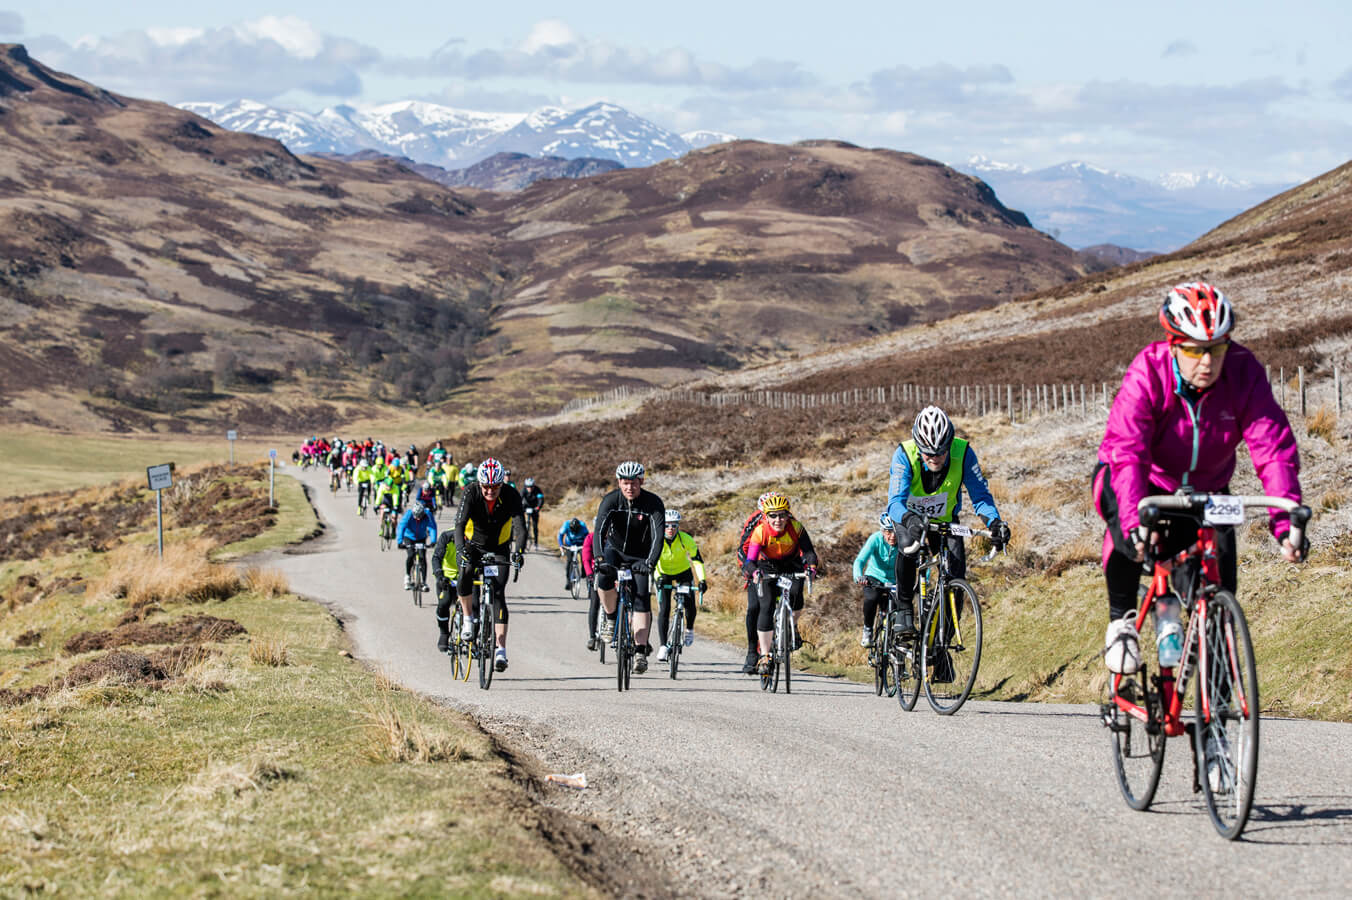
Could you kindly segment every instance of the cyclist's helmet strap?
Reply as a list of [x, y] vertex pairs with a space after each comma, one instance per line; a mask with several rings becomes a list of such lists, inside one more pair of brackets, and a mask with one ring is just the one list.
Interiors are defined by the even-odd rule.
[[913, 422], [912, 436], [920, 452], [933, 456], [945, 452], [951, 444], [954, 436], [954, 429], [951, 421], [939, 406], [930, 406], [924, 407]]
[[1160, 310], [1161, 324], [1172, 341], [1188, 340], [1205, 343], [1221, 340], [1232, 331], [1235, 318], [1232, 306], [1224, 294], [1210, 284], [1202, 282], [1192, 282], [1177, 285], [1170, 289]]

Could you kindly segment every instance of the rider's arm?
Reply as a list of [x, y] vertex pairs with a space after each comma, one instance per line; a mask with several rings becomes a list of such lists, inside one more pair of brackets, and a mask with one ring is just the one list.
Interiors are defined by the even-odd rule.
[[[1299, 481], [1300, 459], [1295, 437], [1287, 417], [1276, 400], [1261, 364], [1250, 354], [1235, 353], [1226, 365], [1239, 364], [1223, 374], [1241, 379], [1238, 383], [1248, 385], [1247, 394], [1241, 394], [1237, 405], [1238, 423], [1256, 472], [1266, 494], [1301, 502], [1302, 494]], [[1270, 526], [1274, 537], [1280, 542], [1286, 537], [1290, 527], [1288, 513], [1270, 510]]]
[[965, 457], [962, 463], [962, 477], [963, 485], [972, 501], [974, 511], [988, 524], [1000, 518], [987, 480], [982, 471], [975, 452], [969, 444], [966, 449]]
[[466, 540], [465, 535], [465, 527], [469, 519], [469, 510], [471, 505], [479, 501], [479, 493], [469, 488], [462, 497], [460, 504], [457, 509], [457, 515], [454, 530], [454, 540], [458, 557], [462, 554]]
[[649, 510], [650, 549], [647, 561], [649, 568], [655, 571], [662, 553], [664, 544], [665, 510], [663, 501], [654, 494], [650, 494], [654, 501], [653, 508]]
[[912, 477], [911, 467], [904, 449], [899, 445], [895, 452], [890, 466], [889, 481], [888, 514], [898, 524], [907, 511], [907, 504]]
[[802, 561], [805, 566], [816, 566], [820, 564], [809, 534], [804, 527], [799, 539], [799, 550]]
[[427, 529], [428, 533], [428, 540], [435, 542], [438, 537], [438, 528], [433, 507], [429, 506], [426, 517], [428, 521]]
[[866, 541], [855, 558], [852, 569], [853, 575], [853, 579], [857, 581], [863, 578], [865, 565], [869, 558], [874, 555], [875, 547], [875, 542], [881, 538], [876, 531]]
[[747, 546], [746, 559], [742, 566], [743, 572], [749, 576], [755, 573], [758, 568], [757, 562], [761, 554], [762, 546], [753, 539]]
[[593, 549], [594, 556], [604, 557], [604, 528], [608, 519], [618, 502], [620, 493], [617, 489], [605, 494], [598, 506], [595, 527], [593, 533], [595, 543]]
[[412, 541], [416, 539], [410, 529], [413, 516], [411, 510], [407, 510], [401, 517], [396, 532], [396, 538], [397, 542], [402, 543], [406, 540]]
[[1140, 352], [1124, 374], [1122, 385], [1114, 399], [1099, 452], [1099, 460], [1108, 463], [1112, 488], [1118, 500], [1118, 515], [1123, 532], [1128, 534], [1139, 525], [1138, 502], [1150, 493], [1150, 474], [1156, 415], [1162, 415], [1173, 386], [1164, 381], [1162, 375], [1151, 363], [1151, 345]]
[[515, 509], [511, 511], [511, 519], [512, 533], [511, 542], [513, 552], [521, 552], [526, 545], [528, 534], [523, 505], [520, 495], [516, 493], [515, 504]]

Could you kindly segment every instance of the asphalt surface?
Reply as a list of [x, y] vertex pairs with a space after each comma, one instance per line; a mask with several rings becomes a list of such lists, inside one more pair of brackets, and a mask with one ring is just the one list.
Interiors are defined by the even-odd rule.
[[1242, 841], [1227, 843], [1214, 833], [1201, 799], [1191, 794], [1191, 754], [1184, 740], [1170, 740], [1161, 785], [1151, 812], [1135, 813], [1120, 799], [1106, 736], [1094, 707], [970, 702], [953, 718], [933, 715], [923, 698], [910, 714], [868, 686], [795, 672], [792, 695], [764, 693], [756, 679], [740, 674], [743, 650], [700, 638], [684, 653], [678, 681], [656, 664], [623, 695], [616, 690], [615, 668], [586, 650], [585, 604], [564, 594], [562, 564], [554, 555], [532, 552], [517, 584], [508, 585], [510, 669], [496, 676], [489, 691], [450, 679], [450, 660], [435, 651], [434, 610], [414, 607], [402, 588], [403, 552], [379, 552], [374, 519], [357, 519], [354, 496], [331, 497], [319, 474], [304, 475], [328, 533], [303, 552], [276, 558], [296, 591], [325, 603], [342, 617], [361, 657], [410, 688], [473, 714], [485, 729], [534, 754], [548, 771], [587, 774], [585, 791], [551, 786], [549, 802], [636, 842], [674, 875], [679, 893], [702, 896], [904, 896], [956, 891], [963, 895], [1247, 895], [1270, 888], [1300, 896], [1346, 894], [1352, 881], [1352, 725], [1266, 718], [1262, 723], [1257, 799]]

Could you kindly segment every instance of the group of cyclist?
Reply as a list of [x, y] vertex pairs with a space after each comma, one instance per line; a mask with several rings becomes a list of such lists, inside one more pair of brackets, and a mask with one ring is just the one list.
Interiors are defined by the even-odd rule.
[[[1127, 657], [1140, 652], [1133, 617], [1143, 560], [1165, 556], [1195, 541], [1198, 524], [1190, 518], [1164, 519], [1149, 530], [1141, 525], [1136, 504], [1147, 495], [1187, 490], [1225, 492], [1235, 471], [1237, 445], [1244, 441], [1266, 493], [1300, 502], [1299, 458], [1294, 435], [1255, 355], [1232, 339], [1235, 314], [1227, 297], [1209, 284], [1192, 282], [1169, 289], [1159, 315], [1166, 337], [1145, 347], [1130, 364], [1113, 403], [1092, 481], [1093, 503], [1106, 524], [1102, 557], [1110, 621], [1104, 651], [1121, 644]], [[897, 584], [897, 631], [915, 634], [918, 557], [923, 548], [948, 555], [948, 569], [956, 579], [966, 577], [964, 539], [927, 528], [930, 523], [959, 523], [965, 492], [997, 551], [1011, 540], [974, 449], [941, 408], [931, 405], [921, 410], [891, 460], [886, 504], [872, 533], [854, 559], [853, 577], [862, 590], [860, 645], [873, 647], [875, 614]], [[645, 468], [631, 459], [615, 468], [616, 485], [599, 502], [592, 528], [576, 516], [563, 522], [555, 539], [565, 564], [565, 591], [585, 577], [590, 602], [587, 649], [615, 639], [618, 572], [629, 574], [636, 673], [645, 672], [652, 649], [652, 593], [659, 592], [658, 659], [664, 661], [673, 585], [688, 584], [707, 591], [705, 565], [694, 537], [682, 529], [682, 515], [644, 486]], [[429, 455], [430, 498], [421, 495], [399, 525], [400, 541], [436, 543], [432, 566], [438, 582], [438, 649], [447, 649], [452, 591], [462, 610], [464, 640], [475, 632], [474, 587], [484, 556], [505, 556], [518, 570], [530, 543], [537, 545], [543, 493], [530, 477], [519, 492], [500, 462], [491, 458], [456, 471], [439, 443]], [[804, 581], [819, 575], [822, 566], [806, 526], [793, 515], [786, 493], [763, 493], [744, 526], [737, 553], [747, 595], [745, 673], [765, 672], [770, 662], [774, 610], [783, 589], [796, 618], [804, 605]], [[300, 453], [368, 471], [364, 481], [379, 483], [376, 502], [399, 509], [409, 477], [394, 453], [369, 440], [356, 445], [312, 439]], [[1238, 576], [1233, 526], [1218, 528], [1220, 582], [1233, 591]], [[1288, 562], [1304, 559], [1309, 541], [1291, 544], [1287, 515], [1274, 511], [1270, 528]], [[453, 500], [456, 485], [462, 492], [454, 528], [437, 535], [433, 510]], [[508, 612], [505, 602], [498, 611], [495, 668], [505, 670]], [[685, 616], [684, 645], [693, 643], [697, 608], [692, 592], [675, 614]], [[506, 585], [506, 566], [495, 576]]]

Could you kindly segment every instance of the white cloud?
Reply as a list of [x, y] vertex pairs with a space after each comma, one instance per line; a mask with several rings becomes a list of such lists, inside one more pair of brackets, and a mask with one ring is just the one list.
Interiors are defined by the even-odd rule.
[[266, 16], [258, 19], [217, 28], [160, 27], [108, 36], [83, 37], [70, 44], [48, 35], [28, 42], [31, 53], [45, 63], [118, 92], [168, 101], [236, 99], [244, 95], [266, 101], [296, 89], [323, 96], [358, 97], [362, 89], [361, 72], [378, 62], [381, 54], [373, 48], [346, 38], [323, 34], [309, 23], [294, 16]]
[[523, 39], [505, 49], [469, 49], [459, 40], [448, 41], [428, 57], [391, 60], [385, 68], [392, 74], [415, 77], [445, 76], [477, 80], [500, 78], [537, 78], [553, 82], [701, 86], [727, 90], [747, 90], [804, 86], [817, 80], [794, 61], [759, 59], [740, 67], [699, 58], [686, 48], [672, 47], [653, 49], [617, 46], [607, 41], [580, 35], [562, 20], [548, 19], [535, 23]]

